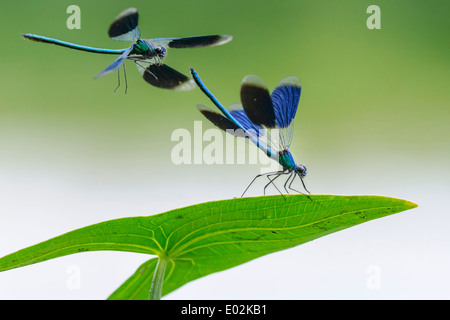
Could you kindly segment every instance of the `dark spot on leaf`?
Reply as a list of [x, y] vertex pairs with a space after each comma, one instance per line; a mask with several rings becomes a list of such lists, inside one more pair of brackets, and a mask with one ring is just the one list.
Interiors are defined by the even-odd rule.
[[80, 248], [79, 247], [78, 252], [85, 252], [91, 250], [88, 248]]
[[241, 240], [241, 241], [245, 239], [240, 236], [236, 234], [237, 233], [233, 231], [231, 232], [230, 232], [233, 236], [234, 239]]
[[141, 275], [145, 274], [148, 268], [146, 267], [142, 267], [144, 268], [141, 268], [139, 272], [141, 273], [139, 274], [143, 274]]
[[181, 215], [178, 215], [177, 218], [178, 219], [182, 219], [185, 218]]
[[328, 231], [329, 228], [328, 228], [326, 223], [324, 222], [319, 222], [321, 223], [316, 223], [312, 224], [311, 228], [317, 229], [323, 231]]
[[276, 234], [278, 233], [274, 231], [270, 231], [274, 234]]

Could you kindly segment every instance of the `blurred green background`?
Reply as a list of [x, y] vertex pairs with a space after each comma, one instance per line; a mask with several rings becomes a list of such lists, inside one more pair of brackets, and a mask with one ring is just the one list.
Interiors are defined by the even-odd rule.
[[[303, 1], [297, 0], [157, 1], [1, 1], [0, 8], [2, 30], [0, 76], [0, 172], [1, 256], [84, 225], [119, 217], [152, 214], [195, 203], [238, 196], [261, 168], [257, 165], [173, 165], [170, 156], [174, 144], [170, 136], [175, 129], [186, 128], [192, 132], [194, 121], [204, 119], [195, 107], [198, 103], [213, 106], [199, 90], [177, 92], [155, 88], [144, 82], [132, 62], [127, 61], [128, 94], [121, 86], [114, 94], [118, 76], [113, 74], [94, 80], [95, 76], [114, 60], [114, 56], [94, 54], [23, 40], [20, 33], [32, 33], [90, 46], [109, 48], [124, 48], [130, 45], [108, 39], [107, 28], [120, 11], [128, 7], [137, 7], [140, 14], [139, 26], [143, 38], [178, 37], [208, 34], [231, 34], [234, 38], [231, 43], [219, 47], [181, 50], [170, 49], [165, 63], [187, 75], [193, 66], [224, 106], [239, 101], [240, 82], [245, 75], [255, 74], [262, 78], [271, 90], [284, 77], [294, 75], [300, 78], [303, 88], [291, 150], [297, 162], [308, 166], [307, 186], [312, 193], [335, 194], [375, 194], [403, 198], [420, 204], [416, 211], [388, 218], [282, 253], [189, 284], [170, 296], [176, 298], [398, 298], [449, 297], [443, 288], [449, 285], [449, 231], [442, 227], [450, 221], [444, 200], [449, 191], [450, 49], [450, 3], [446, 1]], [[148, 257], [115, 253], [90, 253], [0, 274], [0, 298], [104, 298]], [[368, 290], [366, 267], [372, 264], [382, 266], [384, 290]], [[80, 265], [84, 279], [79, 290], [68, 290], [66, 268], [72, 264]], [[68, 30], [66, 8], [72, 4], [81, 7], [81, 30]], [[368, 5], [381, 7], [381, 30], [369, 30], [366, 25]], [[292, 269], [288, 281], [265, 273], [281, 264]], [[253, 191], [254, 196], [262, 193], [262, 182]], [[328, 269], [318, 269], [318, 265], [333, 265]], [[202, 129], [213, 128], [205, 120]], [[235, 284], [241, 284], [243, 288], [235, 293]], [[261, 277], [265, 278], [263, 288], [259, 287]]]

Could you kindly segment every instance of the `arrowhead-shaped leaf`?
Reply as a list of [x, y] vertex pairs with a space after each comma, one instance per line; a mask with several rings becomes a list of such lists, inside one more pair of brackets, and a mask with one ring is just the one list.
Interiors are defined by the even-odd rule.
[[[0, 259], [0, 271], [19, 267], [74, 253], [99, 250], [111, 250], [136, 252], [165, 257], [168, 261], [164, 279], [163, 296], [192, 280], [230, 268], [267, 254], [292, 247], [334, 232], [371, 220], [416, 207], [416, 204], [400, 199], [376, 196], [347, 196], [313, 195], [309, 198], [303, 195], [291, 195], [289, 196], [269, 196], [237, 199], [209, 202], [173, 210], [168, 212], [146, 217], [135, 217], [112, 220], [81, 228], [11, 254]], [[152, 279], [158, 259], [154, 258], [140, 266], [136, 272], [111, 295], [109, 299], [148, 299]]]

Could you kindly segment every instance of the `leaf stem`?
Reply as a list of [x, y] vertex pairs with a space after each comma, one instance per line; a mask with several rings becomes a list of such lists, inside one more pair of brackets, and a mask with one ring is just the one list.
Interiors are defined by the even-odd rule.
[[168, 260], [169, 259], [165, 256], [161, 256], [158, 261], [153, 277], [150, 290], [150, 295], [149, 299], [152, 300], [160, 300], [161, 298], [163, 284], [165, 272]]

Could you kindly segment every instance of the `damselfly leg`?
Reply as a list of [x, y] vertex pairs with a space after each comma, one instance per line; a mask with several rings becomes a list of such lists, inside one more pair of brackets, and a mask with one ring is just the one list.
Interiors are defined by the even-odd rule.
[[[127, 94], [127, 90], [128, 86], [127, 85], [127, 80], [126, 75], [125, 64], [123, 64], [123, 69], [125, 84], [125, 94]], [[115, 87], [114, 91], [115, 93], [118, 88], [119, 88], [121, 84], [120, 83], [120, 67], [118, 70], [118, 84], [116, 88]]]
[[[259, 174], [254, 178], [244, 191], [241, 196], [242, 198], [244, 195], [250, 187], [258, 178], [263, 176], [278, 175], [284, 172], [282, 171], [278, 171], [274, 172], [271, 172]], [[274, 183], [275, 188], [279, 191], [275, 184]], [[272, 179], [271, 181], [269, 177], [270, 182], [269, 183], [269, 184], [272, 183]], [[265, 189], [267, 186], [266, 184], [266, 186]], [[276, 179], [275, 177], [274, 179]]]

